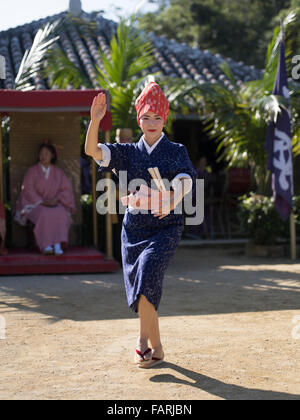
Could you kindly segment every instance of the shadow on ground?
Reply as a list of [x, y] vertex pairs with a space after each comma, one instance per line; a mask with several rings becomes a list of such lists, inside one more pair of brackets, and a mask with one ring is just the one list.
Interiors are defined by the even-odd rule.
[[[211, 250], [179, 248], [165, 275], [163, 295], [159, 311], [160, 316], [175, 316], [242, 312], [263, 311], [296, 310], [300, 309], [300, 262], [292, 264], [289, 260], [253, 259], [238, 255], [224, 255], [219, 251]], [[43, 314], [55, 321], [66, 319], [79, 321], [121, 319], [137, 317], [128, 307], [123, 282], [122, 269], [116, 274], [94, 274], [0, 277], [0, 310], [32, 311]]]
[[[182, 367], [172, 363], [165, 362], [162, 366], [165, 368], [169, 368], [175, 372], [186, 376], [190, 380], [186, 380], [178, 378], [172, 374], [156, 374], [150, 378], [150, 382], [161, 383], [180, 384], [190, 386], [198, 389], [226, 400], [300, 400], [300, 395], [265, 390], [248, 388], [232, 384], [225, 383], [221, 381]], [[157, 367], [152, 370], [159, 370], [159, 368]]]

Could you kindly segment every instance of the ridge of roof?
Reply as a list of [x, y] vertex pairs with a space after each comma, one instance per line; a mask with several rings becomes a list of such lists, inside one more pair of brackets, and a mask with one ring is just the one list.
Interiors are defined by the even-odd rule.
[[[242, 62], [236, 62], [230, 58], [223, 57], [219, 54], [214, 54], [207, 50], [202, 50], [163, 36], [158, 36], [150, 31], [149, 35], [153, 43], [156, 62], [147, 72], [161, 71], [163, 75], [193, 80], [200, 84], [207, 82], [215, 83], [220, 82], [230, 89], [235, 88], [219, 67], [220, 63], [224, 61], [228, 63], [235, 77], [237, 86], [249, 80], [262, 78], [263, 71]], [[101, 12], [96, 11], [89, 13], [83, 11], [81, 17], [90, 22], [96, 22], [98, 30], [92, 35], [82, 28], [80, 35], [75, 25], [71, 21], [65, 26], [58, 44], [72, 62], [76, 64], [86, 75], [95, 89], [100, 88], [94, 68], [94, 64], [102, 67], [99, 49], [100, 47], [109, 58], [109, 44], [111, 36], [115, 33], [118, 24], [111, 20], [104, 18]], [[47, 23], [52, 23], [57, 20], [71, 15], [66, 11], [61, 13], [43, 18], [0, 32], [0, 54], [6, 58], [6, 80], [0, 83], [6, 89], [14, 89], [14, 78], [15, 78], [25, 50], [31, 47], [34, 36], [40, 27]], [[39, 76], [33, 81], [37, 90], [49, 89], [47, 82]], [[72, 89], [71, 84], [67, 89]], [[51, 89], [56, 89], [54, 85]]]
[[23, 29], [27, 29], [28, 27], [37, 26], [39, 27], [45, 23], [51, 22], [62, 17], [66, 16], [67, 12], [61, 12], [61, 13], [50, 16], [45, 17], [43, 18], [19, 25], [15, 27], [0, 31], [0, 38], [5, 35], [9, 35], [12, 33], [18, 32], [22, 30]]

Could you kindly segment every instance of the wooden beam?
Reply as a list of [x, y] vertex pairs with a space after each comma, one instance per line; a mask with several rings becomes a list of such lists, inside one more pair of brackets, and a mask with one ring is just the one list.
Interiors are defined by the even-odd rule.
[[290, 214], [290, 242], [291, 258], [292, 260], [296, 260], [297, 255], [296, 248], [296, 229], [294, 213], [292, 211]]
[[[98, 245], [98, 216], [96, 207], [97, 195], [96, 189], [97, 179], [97, 165], [94, 159], [92, 159], [92, 189], [93, 211], [93, 242], [95, 247], [99, 246]], [[109, 259], [113, 259], [113, 242], [112, 221], [112, 217], [109, 211], [106, 215], [105, 223], [106, 229], [106, 257]], [[110, 143], [110, 131], [105, 131], [105, 143]], [[111, 174], [107, 173], [105, 178], [111, 178]], [[111, 194], [111, 191], [109, 189], [108, 194]]]
[[[97, 186], [97, 165], [94, 159], [92, 159], [92, 187], [93, 209], [93, 238], [94, 246], [97, 247], [98, 245], [98, 217], [96, 205], [97, 199], [96, 184]], [[113, 239], [112, 222], [112, 218], [110, 213], [108, 212], [105, 217], [106, 239], [106, 257], [109, 259], [113, 259]], [[110, 143], [110, 131], [105, 131], [105, 143]], [[105, 178], [111, 178], [111, 174], [107, 173]], [[108, 194], [111, 194], [111, 191], [108, 191]]]
[[97, 197], [96, 190], [96, 175], [97, 167], [96, 163], [94, 159], [92, 159], [92, 192], [93, 212], [93, 243], [96, 248], [98, 245], [98, 222], [96, 206]]
[[0, 55], [0, 79], [6, 79], [6, 61], [4, 56]]
[[[106, 255], [108, 259], [113, 259], [113, 245], [112, 216], [109, 212], [107, 212], [106, 217]], [[106, 131], [105, 134], [105, 143], [110, 143], [110, 131]], [[111, 179], [111, 174], [107, 172], [106, 177], [107, 178]], [[111, 194], [111, 192], [109, 188], [108, 191], [109, 197]], [[111, 196], [110, 199], [111, 201]]]

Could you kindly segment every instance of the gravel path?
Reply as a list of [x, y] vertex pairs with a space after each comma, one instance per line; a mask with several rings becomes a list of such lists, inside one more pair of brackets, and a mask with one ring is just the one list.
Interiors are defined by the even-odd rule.
[[150, 370], [137, 369], [132, 363], [138, 327], [137, 317], [128, 309], [123, 284], [122, 271], [112, 274], [0, 277], [0, 324], [6, 321], [6, 334], [0, 329], [0, 352], [1, 364], [0, 399], [102, 399], [133, 400], [153, 399], [157, 400], [216, 399], [300, 399], [300, 262], [292, 263], [288, 260], [250, 258], [233, 254], [224, 255], [221, 250], [208, 250], [192, 248], [179, 248], [165, 277], [163, 296], [159, 312], [162, 338], [166, 359], [166, 363]]

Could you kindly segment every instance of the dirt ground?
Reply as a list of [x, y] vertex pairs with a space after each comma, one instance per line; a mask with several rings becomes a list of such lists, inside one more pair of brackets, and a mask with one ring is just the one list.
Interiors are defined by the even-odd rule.
[[0, 343], [0, 399], [69, 399], [138, 400], [283, 399], [300, 399], [300, 261], [250, 258], [233, 253], [225, 255], [220, 249], [179, 248], [165, 276], [163, 295], [159, 312], [162, 338], [166, 360], [161, 366], [148, 370], [137, 369], [133, 363], [133, 358], [138, 328], [138, 318], [128, 309], [123, 284], [122, 270], [113, 274], [0, 277], [0, 318], [6, 322], [6, 333]]

